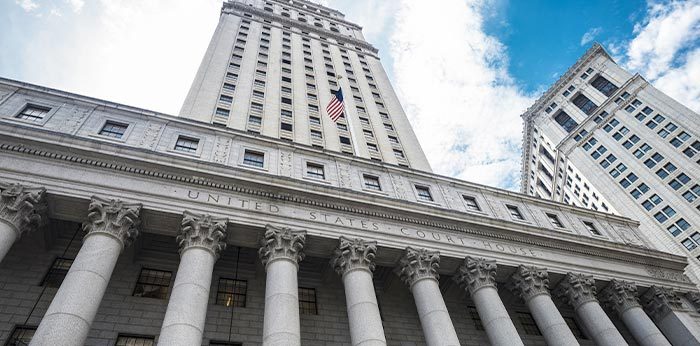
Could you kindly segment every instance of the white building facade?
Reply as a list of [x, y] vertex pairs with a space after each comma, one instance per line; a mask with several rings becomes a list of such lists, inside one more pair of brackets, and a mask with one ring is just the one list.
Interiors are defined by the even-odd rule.
[[600, 45], [595, 44], [522, 116], [525, 122], [522, 173], [522, 191], [527, 194], [609, 213], [633, 217], [641, 222], [640, 230], [658, 249], [689, 256], [688, 274], [700, 284], [700, 116], [656, 89], [639, 75], [632, 75], [616, 64]]
[[[204, 118], [177, 117], [12, 80], [0, 80], [0, 344], [23, 345], [486, 345], [700, 345], [700, 293], [684, 273], [687, 258], [660, 251], [640, 234], [639, 223], [631, 219], [436, 175], [420, 167], [409, 154], [407, 163], [349, 153], [287, 137], [234, 126], [220, 126], [211, 113], [184, 111]], [[268, 20], [267, 11], [250, 8], [239, 15], [257, 23]], [[399, 132], [405, 152], [420, 152], [420, 146], [407, 148], [410, 132]], [[313, 4], [294, 0], [289, 7], [308, 9]], [[229, 16], [236, 3], [226, 3], [221, 17]], [[194, 108], [207, 98], [187, 98]], [[319, 7], [317, 11], [339, 17], [337, 12]], [[263, 107], [262, 119], [275, 119], [267, 113]], [[236, 104], [253, 102], [243, 97]]]

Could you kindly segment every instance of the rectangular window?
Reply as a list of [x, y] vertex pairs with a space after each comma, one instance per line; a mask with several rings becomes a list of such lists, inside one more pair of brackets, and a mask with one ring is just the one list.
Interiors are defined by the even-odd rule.
[[246, 307], [247, 287], [247, 281], [234, 279], [220, 278], [218, 285], [216, 299], [216, 304], [231, 307]]
[[542, 335], [533, 317], [530, 313], [524, 312], [517, 312], [517, 316], [525, 334], [530, 335]]
[[554, 120], [566, 130], [566, 132], [570, 132], [574, 130], [578, 124], [574, 119], [571, 119], [571, 117], [563, 111], [559, 111], [555, 117], [554, 115]]
[[546, 213], [547, 216], [552, 224], [556, 227], [560, 228], [564, 228], [564, 226], [556, 214]]
[[244, 155], [243, 164], [255, 167], [263, 168], [264, 166], [264, 153], [245, 149]]
[[235, 90], [235, 85], [233, 84], [228, 83], [224, 83], [223, 85], [223, 89], [230, 92], [234, 92]]
[[399, 142], [397, 137], [393, 136], [388, 136], [389, 142], [393, 143], [394, 144], [398, 144]]
[[588, 231], [592, 234], [595, 235], [599, 236], [602, 235], [592, 222], [587, 221], [583, 221], [583, 223]]
[[325, 178], [324, 166], [318, 164], [308, 163], [307, 164], [307, 168], [306, 170], [307, 176], [313, 178], [317, 179], [324, 180]]
[[25, 120], [33, 122], [38, 122], [44, 119], [44, 118], [51, 110], [51, 108], [33, 105], [27, 105], [16, 117], [16, 118]]
[[119, 139], [122, 138], [128, 127], [127, 124], [120, 123], [112, 121], [107, 121], [99, 133], [100, 135]]
[[613, 84], [605, 78], [601, 76], [596, 77], [591, 84], [591, 85], [605, 95], [605, 96], [609, 97], [619, 88]]
[[349, 137], [339, 136], [339, 140], [341, 144], [343, 144], [350, 145], [351, 143]]
[[228, 117], [229, 115], [229, 110], [222, 108], [218, 108], [217, 106], [215, 113], [217, 116]]
[[429, 188], [430, 187], [418, 185], [414, 185], [415, 188], [417, 193], [418, 197], [419, 200], [428, 201], [433, 201], [433, 198]]
[[282, 111], [281, 109], [281, 115], [284, 117], [292, 117], [292, 111], [283, 109]]
[[12, 346], [29, 345], [31, 340], [36, 332], [37, 327], [35, 326], [17, 325], [19, 326], [15, 326], [13, 330], [5, 344], [7, 346]]
[[509, 213], [510, 213], [512, 219], [517, 220], [525, 220], [522, 214], [517, 206], [510, 205], [506, 205], [507, 208]]
[[226, 104], [231, 104], [233, 100], [233, 97], [226, 95], [220, 95], [219, 101]]
[[476, 307], [472, 306], [468, 306], [467, 309], [470, 317], [473, 323], [476, 330], [479, 331], [485, 331]]
[[579, 339], [587, 339], [587, 338], [578, 325], [573, 317], [570, 317], [566, 316], [568, 317], [563, 317], [570, 330], [571, 330], [575, 337]]
[[262, 119], [261, 117], [257, 116], [250, 115], [248, 121], [250, 124], [255, 125], [261, 125]]
[[60, 287], [61, 284], [71, 266], [73, 262], [73, 259], [63, 258], [56, 258], [52, 264], [48, 272], [42, 281], [41, 286], [57, 288]]
[[316, 291], [314, 288], [307, 288], [299, 287], [299, 305], [301, 314], [314, 315], [318, 314], [317, 308]]
[[199, 140], [194, 138], [183, 136], [179, 136], [176, 142], [174, 149], [180, 151], [191, 153], [196, 153], [198, 148]]
[[594, 103], [584, 95], [583, 94], [579, 94], [578, 96], [573, 99], [573, 103], [586, 114], [589, 115], [593, 114], [593, 113], [597, 107], [598, 106]]
[[310, 124], [314, 124], [319, 125], [321, 124], [321, 122], [320, 118], [316, 117], [311, 117], [309, 118]]
[[400, 159], [405, 159], [405, 155], [403, 151], [402, 150], [394, 149], [393, 151], [395, 156]]
[[370, 175], [363, 175], [364, 184], [365, 188], [370, 190], [381, 191], [381, 187], [380, 182], [378, 177]]
[[310, 133], [311, 137], [317, 139], [322, 139], [323, 137], [322, 132], [321, 132], [317, 130], [311, 130]]
[[686, 238], [686, 239], [682, 241], [682, 243], [687, 250], [691, 251], [697, 247], [696, 243], [691, 240], [690, 238]]
[[152, 336], [145, 336], [129, 335], [119, 334], [115, 346], [155, 346], [155, 338]]
[[166, 299], [169, 293], [169, 289], [172, 276], [172, 272], [152, 269], [143, 268], [138, 278], [136, 286], [132, 295], [136, 297], [141, 297], [161, 299]]
[[481, 211], [481, 209], [478, 203], [474, 197], [463, 195], [463, 198], [465, 202], [465, 204], [468, 210], [473, 211]]
[[292, 131], [293, 129], [293, 125], [289, 123], [282, 122], [280, 125], [281, 130], [288, 131]]

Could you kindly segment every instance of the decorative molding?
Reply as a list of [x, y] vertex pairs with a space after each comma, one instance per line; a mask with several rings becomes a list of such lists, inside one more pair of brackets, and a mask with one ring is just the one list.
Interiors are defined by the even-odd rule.
[[496, 288], [496, 280], [495, 278], [497, 266], [495, 260], [489, 260], [482, 258], [478, 258], [467, 256], [462, 265], [458, 267], [457, 271], [453, 278], [459, 285], [465, 289], [472, 295], [481, 288], [489, 287]]
[[652, 267], [648, 265], [644, 268], [650, 276], [659, 279], [674, 281], [684, 282], [689, 283], [693, 283], [684, 273], [680, 272], [673, 273], [657, 267]]
[[520, 265], [512, 275], [506, 286], [509, 290], [526, 302], [536, 296], [544, 294], [550, 296], [548, 272], [545, 268], [539, 268], [532, 266], [528, 266]]
[[341, 162], [337, 162], [338, 176], [339, 180], [339, 184], [341, 188], [345, 188], [349, 189], [352, 188], [350, 172], [349, 166], [346, 164]]
[[638, 293], [636, 285], [632, 282], [625, 281], [621, 280], [613, 279], [609, 283], [600, 293], [600, 299], [603, 304], [617, 312], [618, 316], [622, 316], [625, 311], [631, 308], [641, 307], [637, 297]]
[[218, 136], [217, 135], [216, 139], [213, 157], [213, 162], [220, 164], [227, 164], [232, 141], [232, 139], [224, 137]]
[[76, 105], [72, 105], [71, 109], [68, 113], [68, 117], [61, 122], [59, 126], [59, 131], [66, 132], [71, 134], [75, 134], [78, 129], [83, 123], [92, 109], [83, 109]]
[[440, 253], [437, 251], [433, 251], [421, 248], [419, 249], [415, 249], [411, 247], [407, 247], [404, 254], [400, 260], [399, 265], [396, 270], [402, 281], [410, 287], [418, 281], [424, 279], [428, 279], [439, 280], [439, 276], [438, 272], [440, 259]]
[[569, 304], [575, 309], [588, 302], [597, 302], [595, 281], [591, 275], [578, 274], [569, 272], [561, 281], [553, 292], [553, 294]]
[[126, 247], [138, 236], [139, 232], [138, 228], [141, 222], [139, 215], [143, 205], [139, 203], [126, 203], [120, 200], [106, 199], [97, 196], [93, 196], [89, 205], [87, 221], [83, 222], [83, 229], [86, 233], [85, 238], [94, 234], [104, 234], [115, 238], [122, 243], [122, 248]]
[[390, 174], [391, 181], [397, 198], [402, 200], [406, 200], [408, 196], [407, 190], [405, 187], [404, 182], [401, 176], [399, 175], [394, 174]]
[[674, 311], [683, 311], [683, 306], [679, 296], [672, 290], [668, 288], [656, 286], [652, 286], [641, 298], [644, 309], [653, 320], [658, 323], [663, 320], [666, 316]]
[[342, 276], [350, 271], [358, 269], [370, 271], [370, 273], [374, 271], [375, 267], [374, 259], [376, 255], [377, 245], [377, 241], [367, 241], [357, 238], [352, 239], [344, 237], [340, 237], [338, 247], [334, 250], [334, 254], [331, 260], [331, 265], [338, 274]]
[[138, 146], [144, 148], [151, 150], [155, 150], [160, 132], [161, 132], [164, 126], [163, 124], [150, 121], [148, 121], [146, 128], [142, 136]]
[[685, 295], [686, 299], [688, 299], [694, 307], [698, 313], [699, 311], [700, 313], [700, 293], [698, 292], [687, 292]]
[[[649, 260], [638, 260], [636, 255], [618, 255], [607, 250], [594, 250], [572, 245], [569, 241], [549, 237], [545, 243], [540, 239], [532, 239], [527, 236], [489, 232], [471, 228], [461, 227], [456, 224], [433, 221], [425, 218], [416, 218], [384, 212], [376, 209], [368, 209], [328, 202], [277, 192], [231, 184], [223, 183], [191, 176], [165, 172], [157, 170], [136, 167], [111, 161], [106, 161], [69, 154], [64, 154], [26, 147], [21, 144], [0, 143], [0, 150], [13, 152], [83, 165], [90, 166], [181, 183], [191, 184], [209, 188], [217, 189], [278, 200], [285, 202], [291, 202], [334, 210], [413, 224], [490, 238], [494, 240], [500, 240], [518, 242], [524, 244], [584, 255], [611, 259], [624, 262], [645, 265], [648, 271], [656, 269], [658, 273], [663, 272], [668, 273], [669, 277], [655, 277], [660, 279], [678, 281], [686, 283], [688, 279], [671, 279], [670, 272], [665, 271], [663, 267], [655, 267]], [[394, 179], [400, 180], [402, 176], [391, 174], [392, 180], [399, 198], [406, 199], [400, 196], [402, 190]]]
[[279, 174], [284, 177], [292, 177], [293, 173], [293, 155], [291, 151], [280, 150], [280, 155]]
[[266, 225], [266, 229], [258, 253], [264, 266], [267, 267], [268, 264], [276, 260], [283, 259], [289, 260], [293, 262], [297, 265], [304, 259], [303, 247], [305, 246], [306, 235], [306, 231], [293, 231], [292, 229], [284, 227], [277, 227], [270, 225]]
[[226, 248], [227, 230], [228, 218], [216, 218], [206, 214], [197, 214], [186, 211], [184, 211], [180, 230], [177, 236], [176, 241], [178, 245], [180, 255], [189, 248], [203, 248], [209, 251], [218, 259], [220, 252]]
[[18, 239], [24, 233], [36, 230], [46, 218], [46, 191], [44, 187], [30, 187], [19, 184], [0, 182], [0, 219], [13, 226]]

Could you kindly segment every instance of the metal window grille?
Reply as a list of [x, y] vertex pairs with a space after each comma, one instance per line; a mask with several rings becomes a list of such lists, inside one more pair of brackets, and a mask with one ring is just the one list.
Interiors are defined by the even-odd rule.
[[260, 167], [260, 168], [264, 167], [264, 154], [257, 152], [246, 150], [244, 154], [244, 158], [243, 162], [244, 164], [256, 167]]
[[467, 196], [463, 196], [463, 198], [468, 209], [474, 211], [479, 211], [481, 210], [475, 198], [473, 197]]
[[111, 121], [107, 121], [99, 133], [101, 135], [114, 138], [121, 138], [126, 131], [129, 125]]
[[434, 201], [433, 200], [432, 196], [428, 187], [420, 186], [415, 186], [418, 195], [418, 199], [428, 201]]
[[45, 276], [42, 282], [41, 286], [59, 288], [73, 262], [73, 259], [63, 258], [56, 258], [52, 264], [48, 272]]
[[17, 325], [14, 329], [10, 335], [5, 345], [9, 346], [13, 346], [28, 345], [33, 337], [36, 331], [37, 327], [35, 326]]
[[476, 330], [481, 331], [485, 331], [477, 310], [476, 307], [470, 306], [467, 309], [470, 317], [473, 323]]
[[247, 287], [247, 281], [234, 279], [220, 278], [217, 291], [216, 304], [232, 307], [246, 307]]
[[507, 208], [513, 219], [522, 220], [524, 220], [524, 218], [520, 211], [519, 211], [518, 207], [509, 205], [508, 204]]
[[140, 274], [134, 291], [133, 296], [161, 299], [166, 299], [168, 295], [172, 276], [172, 272], [143, 268]]
[[152, 336], [125, 335], [120, 334], [117, 339], [115, 346], [154, 346], [155, 344], [154, 337]]
[[368, 189], [372, 190], [381, 191], [381, 187], [380, 183], [379, 178], [374, 176], [364, 175], [364, 179], [365, 187]]
[[199, 140], [197, 139], [187, 137], [183, 136], [179, 136], [176, 143], [175, 148], [175, 150], [193, 153], [197, 152]]
[[531, 314], [526, 312], [517, 312], [518, 319], [525, 333], [529, 335], [542, 335], [533, 318]]
[[17, 115], [16, 119], [17, 118], [34, 122], [38, 122], [42, 120], [49, 113], [51, 109], [47, 107], [44, 107], [32, 105], [28, 105]]
[[315, 288], [307, 288], [299, 287], [299, 301], [300, 313], [302, 314], [317, 315], [318, 313], [317, 307], [316, 292]]

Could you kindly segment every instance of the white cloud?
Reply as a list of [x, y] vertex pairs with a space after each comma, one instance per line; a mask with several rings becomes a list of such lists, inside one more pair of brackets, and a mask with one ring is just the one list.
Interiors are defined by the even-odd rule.
[[15, 0], [15, 3], [22, 7], [25, 11], [30, 12], [39, 8], [38, 4], [32, 0]]
[[646, 18], [640, 23], [636, 23], [634, 31], [635, 37], [621, 47], [616, 47], [617, 51], [624, 51], [622, 62], [626, 67], [641, 74], [661, 90], [685, 105], [700, 113], [700, 0], [664, 3], [650, 3], [648, 9]]
[[597, 35], [598, 35], [602, 32], [602, 28], [598, 27], [594, 28], [592, 28], [585, 33], [582, 37], [580, 41], [580, 46], [585, 46], [594, 41]]
[[[403, 1], [396, 16], [396, 24], [392, 38], [392, 53], [396, 88], [413, 126], [434, 170], [439, 173], [490, 185], [516, 189], [518, 185], [522, 123], [519, 116], [535, 100], [519, 91], [507, 71], [508, 58], [505, 49], [498, 40], [484, 33], [484, 5], [482, 1], [442, 0], [439, 7], [427, 1]], [[427, 23], [426, 18], [440, 18]]]
[[85, 1], [83, 0], [65, 0], [71, 7], [73, 11], [77, 13], [80, 12], [84, 5], [85, 5]]

